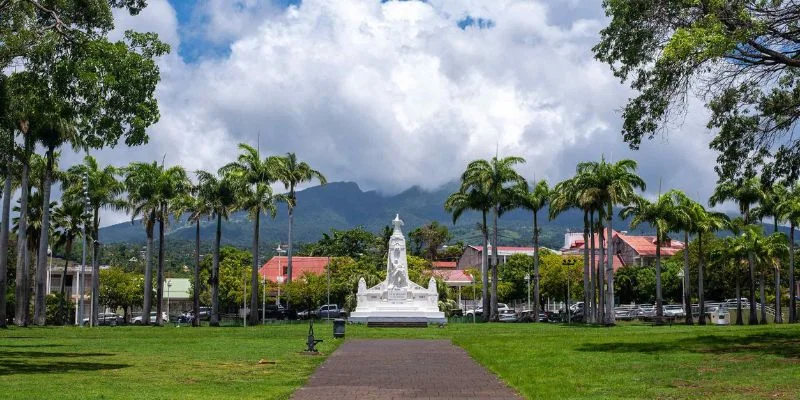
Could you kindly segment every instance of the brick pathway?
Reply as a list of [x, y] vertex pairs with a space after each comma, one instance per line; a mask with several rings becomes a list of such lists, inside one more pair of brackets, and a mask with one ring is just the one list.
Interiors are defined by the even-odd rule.
[[317, 399], [331, 400], [354, 399], [522, 399], [515, 392], [469, 357], [465, 351], [444, 340], [348, 340], [337, 349], [315, 372], [306, 385], [295, 392], [292, 398], [296, 400]]

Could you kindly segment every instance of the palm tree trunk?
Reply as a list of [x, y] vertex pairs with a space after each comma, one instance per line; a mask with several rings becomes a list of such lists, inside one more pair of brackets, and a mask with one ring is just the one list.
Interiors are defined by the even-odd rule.
[[[662, 291], [661, 268], [661, 241], [662, 239], [657, 232], [656, 239], [656, 306], [656, 310], [657, 324], [663, 323], [663, 302]], [[657, 231], [658, 233], [658, 226]]]
[[[590, 282], [591, 266], [589, 253], [590, 227], [589, 211], [584, 210], [584, 272], [583, 278], [584, 290], [584, 294], [583, 298], [584, 302], [583, 319], [584, 323], [589, 323], [589, 309], [591, 290], [591, 280]], [[591, 257], [594, 257], [593, 253]], [[567, 308], [567, 309], [569, 313], [569, 308]]]
[[698, 236], [698, 294], [699, 312], [699, 316], [698, 325], [706, 325], [704, 302], [704, 257], [702, 245], [702, 231]]
[[613, 236], [613, 212], [612, 205], [609, 204], [607, 224], [607, 245], [608, 249], [607, 254], [608, 262], [606, 268], [606, 277], [607, 283], [606, 292], [606, 313], [604, 321], [604, 325], [615, 325], [615, 320], [614, 303], [615, 303], [613, 259], [614, 259]]
[[218, 212], [217, 217], [217, 222], [214, 246], [213, 251], [213, 260], [211, 277], [212, 293], [212, 313], [210, 319], [210, 326], [219, 326], [219, 264], [221, 233], [221, 220], [222, 216]]
[[599, 251], [600, 252], [597, 264], [597, 278], [595, 282], [597, 293], [595, 313], [595, 322], [599, 324], [604, 321], [605, 313], [604, 284], [604, 275], [603, 266], [605, 262], [606, 253], [605, 240], [602, 224], [600, 223], [602, 218], [598, 212], [598, 226], [596, 227], [597, 231]]
[[537, 212], [534, 210], [533, 217], [533, 225], [534, 233], [533, 237], [534, 241], [534, 294], [533, 315], [534, 315], [533, 322], [538, 322], [540, 298], [539, 253], [539, 238], [538, 225]]
[[754, 256], [752, 251], [748, 251], [748, 256], [749, 278], [749, 308], [750, 310], [748, 322], [749, 325], [753, 325], [758, 324], [758, 320], [757, 311], [755, 300], [756, 288], [754, 264]]
[[781, 289], [780, 266], [776, 264], [775, 269], [775, 308], [774, 323], [783, 323], [781, 305]]
[[164, 233], [165, 229], [166, 207], [164, 205], [160, 206], [159, 227], [159, 237], [158, 260], [156, 290], [156, 325], [163, 325], [163, 318], [162, 313], [163, 309], [164, 279], [164, 267], [165, 237]]
[[200, 326], [199, 304], [200, 282], [200, 275], [199, 271], [200, 265], [200, 223], [198, 218], [195, 222], [196, 237], [195, 238], [195, 258], [194, 279], [193, 302], [194, 317], [193, 322], [193, 326]]
[[488, 274], [489, 267], [488, 246], [488, 229], [486, 212], [485, 209], [482, 213], [482, 219], [483, 223], [482, 228], [483, 249], [482, 260], [482, 268], [481, 272], [482, 276], [482, 301], [483, 311], [481, 316], [483, 321], [486, 322], [489, 320], [489, 311], [491, 307], [488, 288], [489, 283]]
[[691, 300], [690, 275], [689, 274], [689, 235], [688, 231], [684, 231], [685, 241], [684, 252], [684, 262], [683, 295], [685, 307], [684, 311], [685, 313], [685, 323], [688, 325], [693, 325], [693, 320]]
[[[760, 324], [767, 324], [766, 305], [764, 277], [764, 271], [759, 271], [759, 296], [761, 317]], [[779, 292], [775, 294], [779, 296]]]
[[95, 208], [93, 211], [93, 233], [94, 239], [92, 243], [92, 272], [93, 270], [92, 279], [92, 314], [91, 316], [92, 326], [98, 326], [99, 306], [99, 251], [100, 247], [99, 236], [99, 208]]
[[[6, 156], [4, 185], [2, 194], [3, 198], [2, 215], [2, 221], [0, 224], [0, 328], [5, 328], [7, 319], [6, 306], [7, 308], [6, 298], [7, 284], [9, 232], [10, 226], [10, 203], [12, 195], [11, 160], [12, 159], [11, 152], [7, 152]], [[11, 142], [13, 145], [13, 136], [11, 136]]]
[[794, 239], [795, 227], [794, 223], [791, 223], [790, 230], [790, 241], [789, 264], [789, 284], [790, 288], [789, 293], [790, 293], [789, 306], [789, 323], [797, 323], [796, 302], [796, 287], [794, 269], [795, 240]]
[[27, 231], [27, 217], [28, 199], [30, 194], [29, 181], [29, 156], [30, 152], [26, 151], [23, 155], [22, 166], [20, 202], [17, 226], [17, 239], [16, 284], [15, 290], [16, 308], [14, 321], [16, 325], [22, 327], [27, 326], [28, 322], [27, 318], [29, 301], [28, 300], [28, 283], [27, 279], [28, 275], [27, 260], [28, 244]]
[[490, 321], [499, 321], [497, 292], [498, 280], [498, 249], [499, 245], [498, 240], [498, 226], [499, 208], [496, 204], [494, 208], [493, 217], [493, 240], [494, 242], [492, 258], [493, 258], [491, 265], [492, 269], [491, 296], [491, 308]]
[[[744, 325], [742, 313], [741, 294], [741, 272], [739, 267], [737, 265], [736, 272], [736, 302], [737, 308], [736, 325]], [[739, 260], [736, 260], [738, 265]]]
[[47, 269], [47, 261], [49, 242], [50, 206], [51, 185], [53, 164], [53, 148], [48, 148], [46, 155], [46, 165], [42, 188], [42, 192], [43, 198], [40, 235], [36, 269], [36, 293], [34, 305], [34, 323], [38, 326], [44, 326], [46, 322], [46, 287], [48, 270]]
[[61, 302], [60, 306], [62, 315], [66, 316], [64, 322], [66, 324], [70, 317], [66, 315], [66, 277], [68, 272], [69, 260], [72, 250], [72, 246], [73, 242], [72, 237], [67, 237], [65, 246], [66, 253], [65, 257], [64, 268], [61, 278], [60, 290], [61, 296]]
[[288, 208], [288, 212], [289, 228], [288, 235], [287, 258], [287, 278], [286, 283], [292, 283], [293, 266], [292, 262], [293, 246], [293, 222], [294, 218], [293, 207], [290, 205]]
[[155, 210], [151, 210], [149, 219], [146, 223], [146, 262], [145, 269], [144, 292], [143, 302], [142, 321], [143, 325], [147, 325], [151, 322], [150, 317], [152, 306], [152, 256], [154, 241], [153, 225], [155, 222]]
[[251, 274], [251, 287], [250, 310], [249, 321], [252, 326], [259, 322], [258, 313], [258, 291], [259, 287], [258, 276], [259, 259], [258, 261], [259, 251], [258, 245], [259, 240], [260, 209], [257, 208], [254, 223], [253, 246], [253, 264]]
[[591, 268], [590, 277], [590, 299], [589, 303], [585, 304], [585, 318], [588, 318], [588, 322], [593, 323], [597, 321], [596, 316], [597, 310], [596, 295], [597, 289], [596, 285], [597, 281], [597, 271], [596, 273], [597, 255], [595, 245], [595, 239], [596, 233], [594, 221], [594, 211], [590, 211], [589, 215], [590, 239], [589, 237], [590, 242], [586, 242], [585, 246], [590, 247], [590, 255]]

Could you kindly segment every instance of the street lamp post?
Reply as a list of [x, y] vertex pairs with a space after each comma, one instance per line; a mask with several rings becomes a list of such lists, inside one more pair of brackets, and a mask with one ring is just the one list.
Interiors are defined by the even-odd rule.
[[247, 291], [246, 293], [247, 285], [247, 279], [246, 274], [243, 280], [243, 314], [242, 312], [243, 320], [243, 326], [246, 327], [247, 325], [247, 314], [246, 301]]
[[[568, 319], [568, 323], [571, 323], [570, 302], [570, 294], [571, 272], [571, 267], [576, 264], [576, 259], [562, 259], [562, 266], [566, 267], [567, 271], [566, 294], [566, 310]], [[584, 304], [584, 319], [586, 312], [586, 304]]]
[[[328, 257], [327, 260], [326, 270], [327, 280], [327, 301], [328, 307], [330, 304], [330, 257]], [[330, 319], [330, 310], [327, 314], [326, 319]]]
[[682, 308], [685, 315], [686, 313], [686, 302], [685, 281], [685, 275], [683, 270], [679, 270], [677, 274], [681, 281], [681, 285], [682, 291], [681, 289]]
[[526, 273], [524, 278], [525, 278], [527, 290], [527, 308], [530, 312], [531, 309], [531, 305], [530, 288], [530, 274]]
[[172, 285], [172, 284], [171, 280], [167, 279], [167, 302], [166, 306], [167, 318], [169, 318], [170, 312], [170, 289]]
[[284, 281], [284, 277], [283, 276], [279, 276], [276, 278], [277, 284], [277, 290], [276, 305], [279, 306], [280, 306], [280, 299], [281, 293], [280, 295], [281, 287], [281, 286]]
[[262, 324], [266, 323], [265, 322], [265, 318], [266, 298], [266, 275], [265, 275], [263, 276], [262, 277], [262, 286], [263, 290], [262, 301]]
[[[276, 299], [276, 305], [279, 305], [280, 297], [280, 286], [284, 280], [283, 276], [283, 272], [281, 264], [281, 254], [286, 252], [286, 250], [281, 249], [280, 242], [275, 250], [278, 254], [278, 273], [276, 274], [278, 285], [278, 296]], [[287, 306], [288, 309], [288, 303]]]

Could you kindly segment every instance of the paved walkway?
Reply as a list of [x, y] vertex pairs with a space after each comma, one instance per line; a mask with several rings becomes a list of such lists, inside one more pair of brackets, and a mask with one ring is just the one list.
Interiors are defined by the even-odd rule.
[[469, 357], [465, 351], [444, 340], [348, 340], [337, 349], [315, 372], [306, 385], [295, 392], [292, 398], [296, 400], [317, 399], [331, 400], [358, 399], [522, 399], [515, 392]]

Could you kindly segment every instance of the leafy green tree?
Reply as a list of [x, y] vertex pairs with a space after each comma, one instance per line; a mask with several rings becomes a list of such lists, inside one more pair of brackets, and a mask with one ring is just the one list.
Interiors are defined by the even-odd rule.
[[379, 249], [378, 237], [361, 226], [352, 229], [344, 230], [331, 229], [330, 234], [324, 232], [322, 239], [308, 247], [308, 254], [311, 256], [319, 256], [342, 257], [358, 258], [366, 254], [378, 254], [382, 257], [385, 253], [376, 251]]
[[[532, 189], [528, 189], [527, 185], [519, 187], [523, 189], [519, 194], [519, 202], [521, 207], [533, 212], [533, 240], [534, 250], [533, 263], [534, 269], [533, 273], [534, 291], [534, 302], [533, 309], [534, 315], [539, 315], [539, 306], [541, 302], [540, 291], [539, 254], [539, 239], [540, 231], [538, 223], [538, 212], [542, 210], [547, 204], [551, 195], [547, 180], [541, 180], [537, 182], [533, 182]], [[534, 318], [534, 322], [538, 321], [538, 318]]]
[[216, 176], [205, 171], [196, 171], [199, 182], [198, 197], [205, 207], [216, 220], [216, 230], [213, 251], [213, 261], [210, 278], [212, 311], [210, 321], [210, 326], [219, 326], [219, 319], [220, 301], [219, 290], [220, 256], [221, 226], [223, 218], [227, 219], [237, 203], [236, 195], [238, 191], [235, 181], [224, 175]]
[[295, 191], [297, 186], [305, 182], [310, 182], [316, 179], [323, 185], [327, 183], [325, 176], [305, 162], [298, 162], [296, 155], [293, 153], [288, 153], [284, 156], [274, 158], [274, 171], [276, 179], [283, 183], [288, 192], [283, 200], [287, 203], [289, 223], [288, 239], [287, 260], [287, 282], [292, 282], [292, 260], [293, 238], [294, 208], [297, 200]]
[[717, 171], [724, 180], [732, 179], [739, 173], [747, 174], [768, 159], [778, 174], [796, 178], [800, 167], [800, 148], [792, 135], [799, 115], [794, 112], [800, 102], [797, 73], [800, 63], [795, 48], [800, 36], [796, 26], [800, 21], [796, 1], [764, 1], [607, 0], [602, 3], [609, 23], [600, 33], [600, 41], [593, 49], [596, 58], [610, 66], [615, 76], [630, 83], [638, 93], [629, 100], [623, 111], [623, 137], [633, 148], [638, 148], [643, 137], [653, 138], [678, 118], [692, 92], [702, 97], [711, 111], [707, 127], [718, 130], [710, 146], [719, 152]]
[[254, 222], [253, 245], [252, 243], [253, 260], [251, 280], [250, 323], [254, 325], [259, 322], [258, 309], [258, 296], [259, 280], [258, 276], [259, 260], [259, 240], [260, 218], [262, 212], [274, 218], [276, 213], [275, 200], [270, 185], [277, 181], [276, 167], [278, 163], [276, 158], [261, 158], [258, 150], [244, 143], [240, 143], [239, 147], [242, 152], [238, 157], [237, 161], [228, 164], [221, 169], [221, 173], [230, 174], [233, 179], [241, 180], [240, 206], [248, 212], [250, 217]]
[[414, 245], [417, 253], [422, 255], [426, 260], [433, 260], [437, 259], [439, 250], [451, 237], [450, 233], [446, 226], [440, 224], [436, 221], [433, 221], [428, 224], [417, 228], [413, 230], [408, 234]]
[[99, 304], [114, 310], [122, 307], [124, 314], [125, 321], [130, 321], [130, 312], [132, 308], [141, 304], [145, 297], [142, 289], [144, 285], [144, 279], [143, 275], [127, 272], [118, 267], [114, 267], [100, 271], [100, 281]]
[[[574, 298], [582, 298], [584, 289], [582, 284], [583, 266], [579, 263], [580, 257], [563, 257], [547, 250], [540, 251], [541, 265], [541, 293], [543, 298], [548, 298], [557, 299], [566, 298], [567, 292], [567, 288], [569, 285], [569, 297]], [[569, 263], [565, 263], [564, 260], [573, 260]]]
[[[490, 310], [489, 319], [493, 321], [499, 320], [499, 315], [497, 307], [498, 262], [497, 249], [499, 245], [498, 240], [498, 219], [502, 213], [517, 206], [514, 202], [513, 187], [519, 185], [527, 185], [525, 179], [514, 170], [513, 166], [526, 162], [523, 158], [514, 156], [502, 158], [496, 156], [489, 160], [477, 160], [470, 162], [461, 177], [461, 193], [468, 193], [472, 188], [487, 195], [493, 212], [493, 236], [494, 242], [491, 267], [492, 271]], [[485, 246], [483, 251], [489, 251]]]

